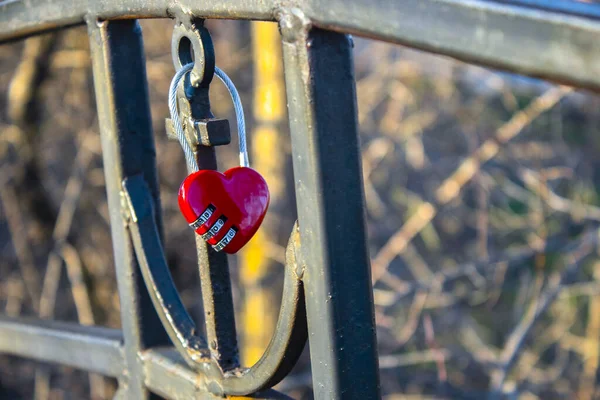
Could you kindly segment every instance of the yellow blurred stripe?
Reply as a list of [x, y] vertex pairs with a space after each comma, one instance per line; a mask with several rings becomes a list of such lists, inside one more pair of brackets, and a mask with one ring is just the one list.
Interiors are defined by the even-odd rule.
[[[283, 120], [285, 109], [282, 60], [280, 37], [277, 24], [268, 22], [255, 22], [251, 25], [253, 40], [252, 44], [254, 65], [254, 97], [253, 114], [257, 124], [252, 136], [252, 167], [262, 174], [269, 186], [272, 206], [282, 198], [284, 191], [284, 180], [282, 175], [284, 163], [284, 155], [277, 127]], [[261, 357], [273, 333], [278, 313], [271, 288], [263, 287], [263, 282], [275, 264], [268, 257], [266, 250], [266, 243], [278, 243], [274, 227], [277, 220], [268, 215], [264, 223], [255, 236], [244, 248], [240, 255], [240, 278], [245, 294], [243, 309], [243, 342], [242, 355], [245, 365], [251, 365]]]
[[285, 105], [283, 99], [284, 92], [281, 47], [279, 31], [276, 23], [266, 22], [256, 22], [252, 24], [252, 33], [253, 41], [252, 43], [255, 72], [254, 77], [255, 82], [254, 103], [254, 117], [260, 121], [269, 121], [278, 122], [283, 118]]

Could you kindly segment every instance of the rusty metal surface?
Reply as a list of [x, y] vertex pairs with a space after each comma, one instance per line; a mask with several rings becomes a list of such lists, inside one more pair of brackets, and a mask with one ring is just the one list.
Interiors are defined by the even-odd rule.
[[315, 26], [402, 44], [436, 53], [447, 55], [469, 62], [553, 80], [596, 90], [600, 90], [600, 43], [597, 39], [600, 33], [600, 6], [596, 4], [584, 4], [563, 0], [543, 3], [537, 0], [507, 0], [501, 1], [479, 0], [406, 0], [401, 2], [394, 0], [312, 0], [303, 2], [266, 0], [225, 0], [217, 2], [198, 2], [191, 0], [181, 0], [175, 3], [165, 0], [87, 1], [36, 0], [13, 0], [0, 3], [0, 42], [51, 29], [80, 24], [88, 20], [112, 18], [137, 18], [186, 17], [274, 20], [278, 11], [299, 8]]

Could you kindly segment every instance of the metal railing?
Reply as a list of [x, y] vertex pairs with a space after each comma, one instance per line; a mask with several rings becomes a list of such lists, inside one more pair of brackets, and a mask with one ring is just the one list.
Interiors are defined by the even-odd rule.
[[[0, 317], [0, 352], [53, 362], [116, 377], [120, 383], [116, 398], [141, 399], [157, 394], [168, 398], [217, 398], [227, 395], [251, 395], [262, 398], [277, 398], [283, 396], [269, 389], [289, 373], [309, 337], [315, 398], [378, 398], [380, 394], [368, 251], [366, 247], [361, 170], [358, 149], [355, 89], [352, 61], [352, 42], [346, 33], [402, 44], [470, 62], [596, 90], [600, 88], [600, 6], [563, 1], [519, 0], [492, 1], [476, 0], [309, 0], [300, 2], [265, 0], [224, 0], [215, 2], [151, 0], [0, 0], [0, 43], [64, 27], [87, 24], [89, 30], [111, 226], [121, 307], [122, 331], [49, 321]], [[297, 200], [298, 220], [287, 247], [283, 301], [275, 333], [263, 357], [251, 368], [241, 368], [239, 361], [227, 260], [198, 241], [198, 256], [206, 324], [206, 338], [196, 334], [198, 330], [184, 308], [170, 276], [163, 252], [154, 144], [152, 136], [143, 47], [138, 18], [172, 18], [189, 29], [197, 19], [220, 18], [277, 21], [281, 30]], [[216, 168], [214, 148], [198, 145], [196, 151], [200, 168]]]

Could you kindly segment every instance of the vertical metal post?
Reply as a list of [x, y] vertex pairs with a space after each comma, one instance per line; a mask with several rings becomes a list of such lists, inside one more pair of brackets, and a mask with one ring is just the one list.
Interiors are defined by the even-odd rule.
[[304, 276], [314, 392], [317, 399], [374, 399], [380, 397], [372, 291], [369, 260], [365, 237], [363, 189], [357, 131], [356, 100], [352, 58], [352, 43], [348, 36], [311, 27], [300, 11], [292, 10], [279, 16], [283, 42], [283, 49], [292, 144], [293, 163], [302, 251], [307, 266]]
[[[206, 338], [212, 357], [223, 371], [231, 370], [239, 366], [239, 360], [230, 276], [227, 255], [223, 253], [218, 253], [199, 236], [194, 234], [196, 238], [196, 243], [206, 331]], [[210, 108], [209, 86], [213, 78], [215, 63], [214, 48], [210, 34], [201, 19], [179, 20], [174, 29], [172, 41], [172, 56], [176, 69], [194, 60], [195, 64], [194, 68], [199, 67], [199, 86], [192, 87], [189, 80], [178, 89], [179, 113], [196, 121], [215, 120]], [[195, 151], [196, 160], [199, 168], [205, 170], [217, 170], [217, 160], [214, 146], [230, 143], [230, 137], [227, 125], [220, 124], [220, 128], [209, 133], [209, 145], [203, 145], [198, 133], [191, 125], [190, 128], [194, 131], [188, 138], [189, 144]], [[184, 37], [189, 44], [192, 55], [181, 51], [181, 41]]]
[[[226, 253], [216, 251], [199, 236], [195, 234], [196, 243], [206, 331], [207, 340], [212, 357], [218, 364], [221, 369], [225, 371], [239, 367], [239, 357], [229, 267]], [[211, 146], [204, 146], [199, 144], [195, 146], [196, 159], [199, 169], [214, 170], [218, 168], [215, 148]], [[199, 90], [204, 92], [204, 107], [191, 108], [191, 116], [196, 119], [209, 118], [213, 117], [210, 109], [208, 95], [208, 86]]]
[[[239, 358], [231, 284], [228, 261], [225, 253], [216, 251], [199, 236], [195, 234], [199, 267], [207, 340], [212, 356], [223, 370], [229, 370], [239, 366]], [[200, 169], [217, 169], [217, 161], [214, 147], [203, 146], [199, 145], [196, 150], [197, 160]]]
[[159, 195], [156, 171], [154, 142], [152, 132], [141, 28], [136, 20], [127, 20], [98, 22], [94, 20], [88, 22], [98, 114], [101, 136], [112, 237], [120, 299], [121, 317], [125, 348], [126, 372], [127, 382], [122, 382], [119, 393], [126, 398], [142, 399], [151, 397], [144, 384], [143, 364], [139, 356], [140, 351], [152, 346], [168, 344], [169, 340], [154, 309], [143, 281], [132, 247], [123, 213], [122, 180], [127, 177], [142, 174], [151, 190], [155, 204], [157, 225], [161, 227]]

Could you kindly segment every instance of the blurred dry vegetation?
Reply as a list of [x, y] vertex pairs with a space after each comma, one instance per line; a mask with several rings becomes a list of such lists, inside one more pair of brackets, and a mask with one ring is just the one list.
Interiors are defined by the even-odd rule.
[[[355, 58], [369, 242], [371, 254], [383, 394], [390, 399], [442, 398], [481, 399], [491, 394], [521, 399], [600, 398], [597, 388], [600, 351], [600, 260], [597, 252], [600, 215], [599, 123], [600, 101], [595, 95], [456, 62], [390, 45], [355, 38]], [[0, 312], [119, 327], [119, 311], [86, 30], [79, 28], [0, 47]], [[164, 130], [168, 84], [174, 72], [170, 52], [171, 21], [144, 21], [147, 67], [160, 176], [168, 260], [184, 302], [198, 319], [202, 316], [192, 236], [177, 208], [175, 193], [186, 172], [179, 144], [167, 141]], [[116, 382], [69, 369], [2, 356], [0, 360], [0, 398], [52, 399], [111, 398]], [[217, 64], [233, 76], [251, 117], [253, 105], [253, 59], [249, 23], [214, 21], [207, 23], [216, 44]], [[271, 212], [266, 225], [272, 227], [260, 255], [275, 265], [260, 281], [260, 289], [278, 297], [283, 245], [295, 219], [291, 198]], [[279, 125], [277, 156], [256, 146], [253, 153], [258, 170], [274, 159], [289, 172], [289, 142], [285, 119]], [[307, 356], [298, 369], [278, 387], [296, 398], [311, 398]], [[245, 287], [244, 252], [241, 261], [231, 258], [235, 302], [239, 312], [251, 312], [242, 306], [250, 290]], [[213, 113], [233, 119], [231, 102], [219, 82], [212, 88]], [[264, 302], [253, 318], [238, 317], [238, 328], [243, 342], [248, 321], [272, 315], [272, 302]], [[218, 150], [222, 169], [236, 163], [235, 144]], [[288, 172], [273, 179], [283, 179], [288, 192], [294, 187]], [[250, 120], [250, 142], [257, 123]]]

